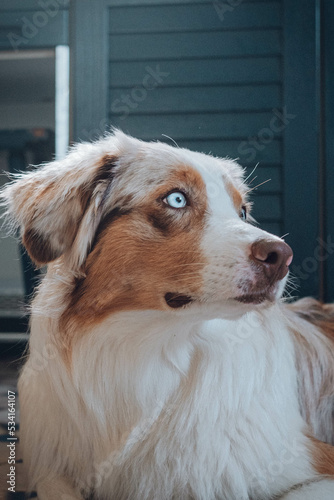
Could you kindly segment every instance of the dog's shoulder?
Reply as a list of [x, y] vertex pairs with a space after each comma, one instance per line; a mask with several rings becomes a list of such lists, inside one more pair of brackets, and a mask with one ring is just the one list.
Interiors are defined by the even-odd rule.
[[319, 440], [334, 444], [334, 321], [334, 304], [325, 304], [312, 298], [304, 298], [293, 303], [284, 305], [284, 310], [295, 346], [296, 364], [298, 372], [299, 386], [299, 399], [302, 414], [311, 428], [313, 433]]
[[333, 342], [333, 349], [334, 347], [334, 304], [325, 304], [310, 297], [306, 297], [288, 305], [286, 307], [299, 318], [306, 321], [315, 326], [329, 339]]

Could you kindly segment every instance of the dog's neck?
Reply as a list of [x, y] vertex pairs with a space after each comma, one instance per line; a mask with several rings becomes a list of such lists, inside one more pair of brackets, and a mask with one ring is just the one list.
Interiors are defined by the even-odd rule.
[[[157, 405], [164, 404], [181, 384], [192, 384], [198, 378], [197, 371], [207, 371], [214, 378], [220, 378], [227, 391], [234, 391], [237, 399], [242, 396], [244, 401], [252, 395], [254, 391], [261, 391], [276, 370], [293, 365], [293, 350], [290, 338], [282, 320], [279, 307], [274, 306], [266, 311], [249, 313], [236, 321], [220, 319], [201, 321], [194, 315], [193, 319], [185, 321], [182, 317], [151, 311], [120, 313], [99, 326], [94, 334], [82, 338], [73, 349], [73, 369], [81, 372], [72, 374], [80, 386], [80, 393], [84, 394], [92, 384], [88, 377], [93, 370], [104, 379], [95, 389], [95, 397], [91, 387], [89, 397], [108, 405], [108, 398], [115, 409], [115, 398], [127, 399], [130, 407], [138, 406], [138, 412], [152, 411]], [[84, 369], [89, 365], [89, 372]]]

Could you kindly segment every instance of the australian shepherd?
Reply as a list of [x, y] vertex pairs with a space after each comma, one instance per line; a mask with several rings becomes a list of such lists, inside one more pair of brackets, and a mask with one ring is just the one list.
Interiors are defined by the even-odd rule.
[[16, 178], [1, 194], [13, 230], [18, 229], [31, 259], [39, 266], [49, 265], [32, 304], [29, 356], [20, 376], [21, 440], [31, 489], [37, 490], [39, 500], [269, 500], [334, 500], [334, 307], [307, 298], [289, 305], [282, 299], [293, 251], [283, 240], [252, 225], [248, 192], [242, 169], [234, 160], [222, 159], [157, 142], [146, 143], [116, 131], [94, 143], [82, 143], [74, 147], [64, 160], [52, 162]]

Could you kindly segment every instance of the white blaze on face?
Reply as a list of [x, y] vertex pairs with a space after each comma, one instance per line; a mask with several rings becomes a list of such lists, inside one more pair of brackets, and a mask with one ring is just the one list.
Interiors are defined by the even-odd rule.
[[[229, 160], [219, 160], [205, 155], [200, 161], [194, 165], [196, 169], [200, 172], [207, 189], [208, 211], [201, 246], [202, 250], [208, 261], [203, 271], [203, 300], [213, 302], [220, 302], [235, 298], [247, 292], [250, 287], [256, 287], [259, 279], [258, 273], [251, 260], [251, 247], [254, 242], [261, 239], [269, 241], [282, 241], [277, 237], [243, 221], [240, 217], [241, 206], [246, 203], [245, 196], [246, 187], [242, 181], [242, 169], [236, 162]], [[286, 279], [277, 284], [277, 298], [283, 293]]]

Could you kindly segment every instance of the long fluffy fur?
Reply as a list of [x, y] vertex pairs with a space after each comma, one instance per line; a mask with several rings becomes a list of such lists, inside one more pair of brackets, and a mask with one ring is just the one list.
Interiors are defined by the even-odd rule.
[[[31, 257], [40, 264], [48, 263], [48, 271], [32, 304], [30, 353], [19, 380], [22, 421], [22, 442], [31, 488], [37, 488], [40, 500], [72, 499], [159, 500], [264, 500], [281, 497], [288, 500], [319, 498], [330, 500], [334, 494], [334, 450], [321, 442], [333, 443], [333, 310], [314, 302], [288, 306], [280, 301], [286, 279], [274, 283], [275, 298], [247, 304], [235, 299], [236, 295], [253, 293], [260, 298], [259, 288], [265, 279], [260, 268], [249, 261], [249, 249], [254, 241], [280, 242], [278, 238], [238, 219], [241, 205], [249, 207], [241, 168], [232, 160], [223, 160], [157, 143], [149, 145], [118, 132], [95, 143], [78, 145], [63, 162], [51, 163], [9, 185], [1, 195], [11, 221], [20, 231]], [[189, 190], [191, 202], [186, 212], [166, 210], [162, 193], [175, 188]], [[171, 308], [164, 298], [165, 292], [179, 292], [192, 300], [183, 307]]]

